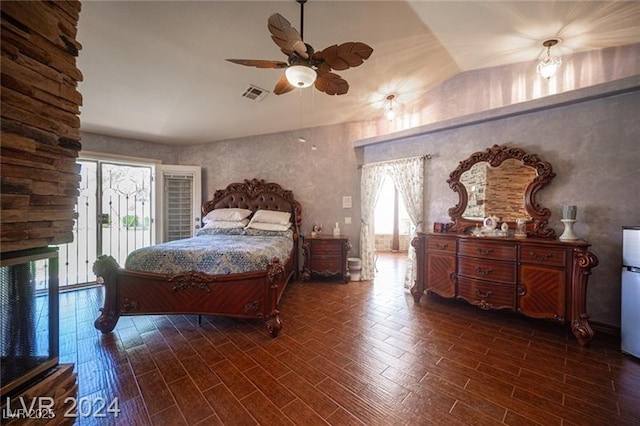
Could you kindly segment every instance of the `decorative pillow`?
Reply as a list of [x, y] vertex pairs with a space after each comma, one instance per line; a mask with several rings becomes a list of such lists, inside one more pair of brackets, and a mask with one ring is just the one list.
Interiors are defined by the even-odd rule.
[[[202, 227], [196, 234], [196, 236], [207, 235], [216, 235], [220, 234], [227, 235], [244, 235], [245, 231], [245, 228], [210, 228]], [[266, 232], [265, 230], [261, 232]]]
[[251, 228], [256, 229], [268, 231], [285, 231], [291, 228], [292, 223], [288, 222], [287, 224], [267, 223], [259, 222], [255, 222], [252, 220], [247, 226], [247, 228]]
[[255, 222], [276, 224], [285, 225], [290, 224], [291, 212], [276, 211], [270, 210], [257, 210], [251, 219], [251, 223]]
[[237, 228], [244, 228], [249, 223], [248, 219], [237, 221], [211, 221], [206, 223], [203, 229], [214, 228], [226, 229]]
[[216, 221], [240, 221], [249, 217], [252, 211], [248, 209], [232, 208], [226, 208], [222, 209], [215, 209], [211, 211], [203, 218], [203, 222], [206, 223]]
[[275, 236], [287, 237], [293, 239], [293, 230], [289, 229], [285, 231], [274, 231], [264, 230], [252, 228], [246, 228], [243, 235], [252, 236], [266, 236], [270, 237]]

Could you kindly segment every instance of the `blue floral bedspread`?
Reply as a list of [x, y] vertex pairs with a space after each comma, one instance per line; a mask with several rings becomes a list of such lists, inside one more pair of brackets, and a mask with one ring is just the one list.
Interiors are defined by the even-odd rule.
[[128, 257], [125, 263], [125, 269], [164, 274], [173, 274], [191, 271], [197, 271], [213, 275], [240, 273], [265, 270], [272, 259], [276, 256], [283, 263], [287, 260], [293, 247], [292, 232], [275, 233], [263, 235], [235, 235], [201, 232], [197, 237], [173, 241], [135, 250]]

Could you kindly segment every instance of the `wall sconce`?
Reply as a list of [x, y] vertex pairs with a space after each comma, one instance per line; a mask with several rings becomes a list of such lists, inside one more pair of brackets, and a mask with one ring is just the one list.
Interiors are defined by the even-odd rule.
[[396, 96], [393, 94], [389, 94], [386, 98], [386, 99], [389, 103], [387, 108], [385, 112], [385, 115], [388, 121], [393, 121], [396, 115], [396, 113], [394, 109], [393, 108], [393, 102]]
[[545, 78], [550, 79], [556, 72], [562, 63], [561, 57], [552, 57], [550, 53], [550, 48], [558, 44], [560, 39], [550, 39], [543, 42], [543, 46], [547, 48], [546, 57], [541, 61], [539, 63], [537, 67], [537, 72]]

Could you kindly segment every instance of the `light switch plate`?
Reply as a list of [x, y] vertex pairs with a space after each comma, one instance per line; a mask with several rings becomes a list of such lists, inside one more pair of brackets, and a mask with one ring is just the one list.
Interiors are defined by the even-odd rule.
[[342, 199], [342, 207], [345, 208], [351, 208], [352, 206], [352, 197], [350, 196], [343, 196]]
[[347, 224], [351, 224], [351, 217], [345, 217], [344, 219], [344, 223]]

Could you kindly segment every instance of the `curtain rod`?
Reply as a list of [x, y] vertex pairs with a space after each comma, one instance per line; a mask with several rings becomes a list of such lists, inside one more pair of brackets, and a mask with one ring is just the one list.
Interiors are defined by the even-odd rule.
[[374, 162], [363, 164], [358, 165], [357, 168], [360, 169], [365, 165], [377, 165], [386, 164], [399, 161], [406, 160], [413, 158], [423, 158], [428, 160], [432, 159], [432, 155], [430, 154], [425, 154], [425, 155], [414, 157], [409, 157], [398, 159], [382, 161]]

